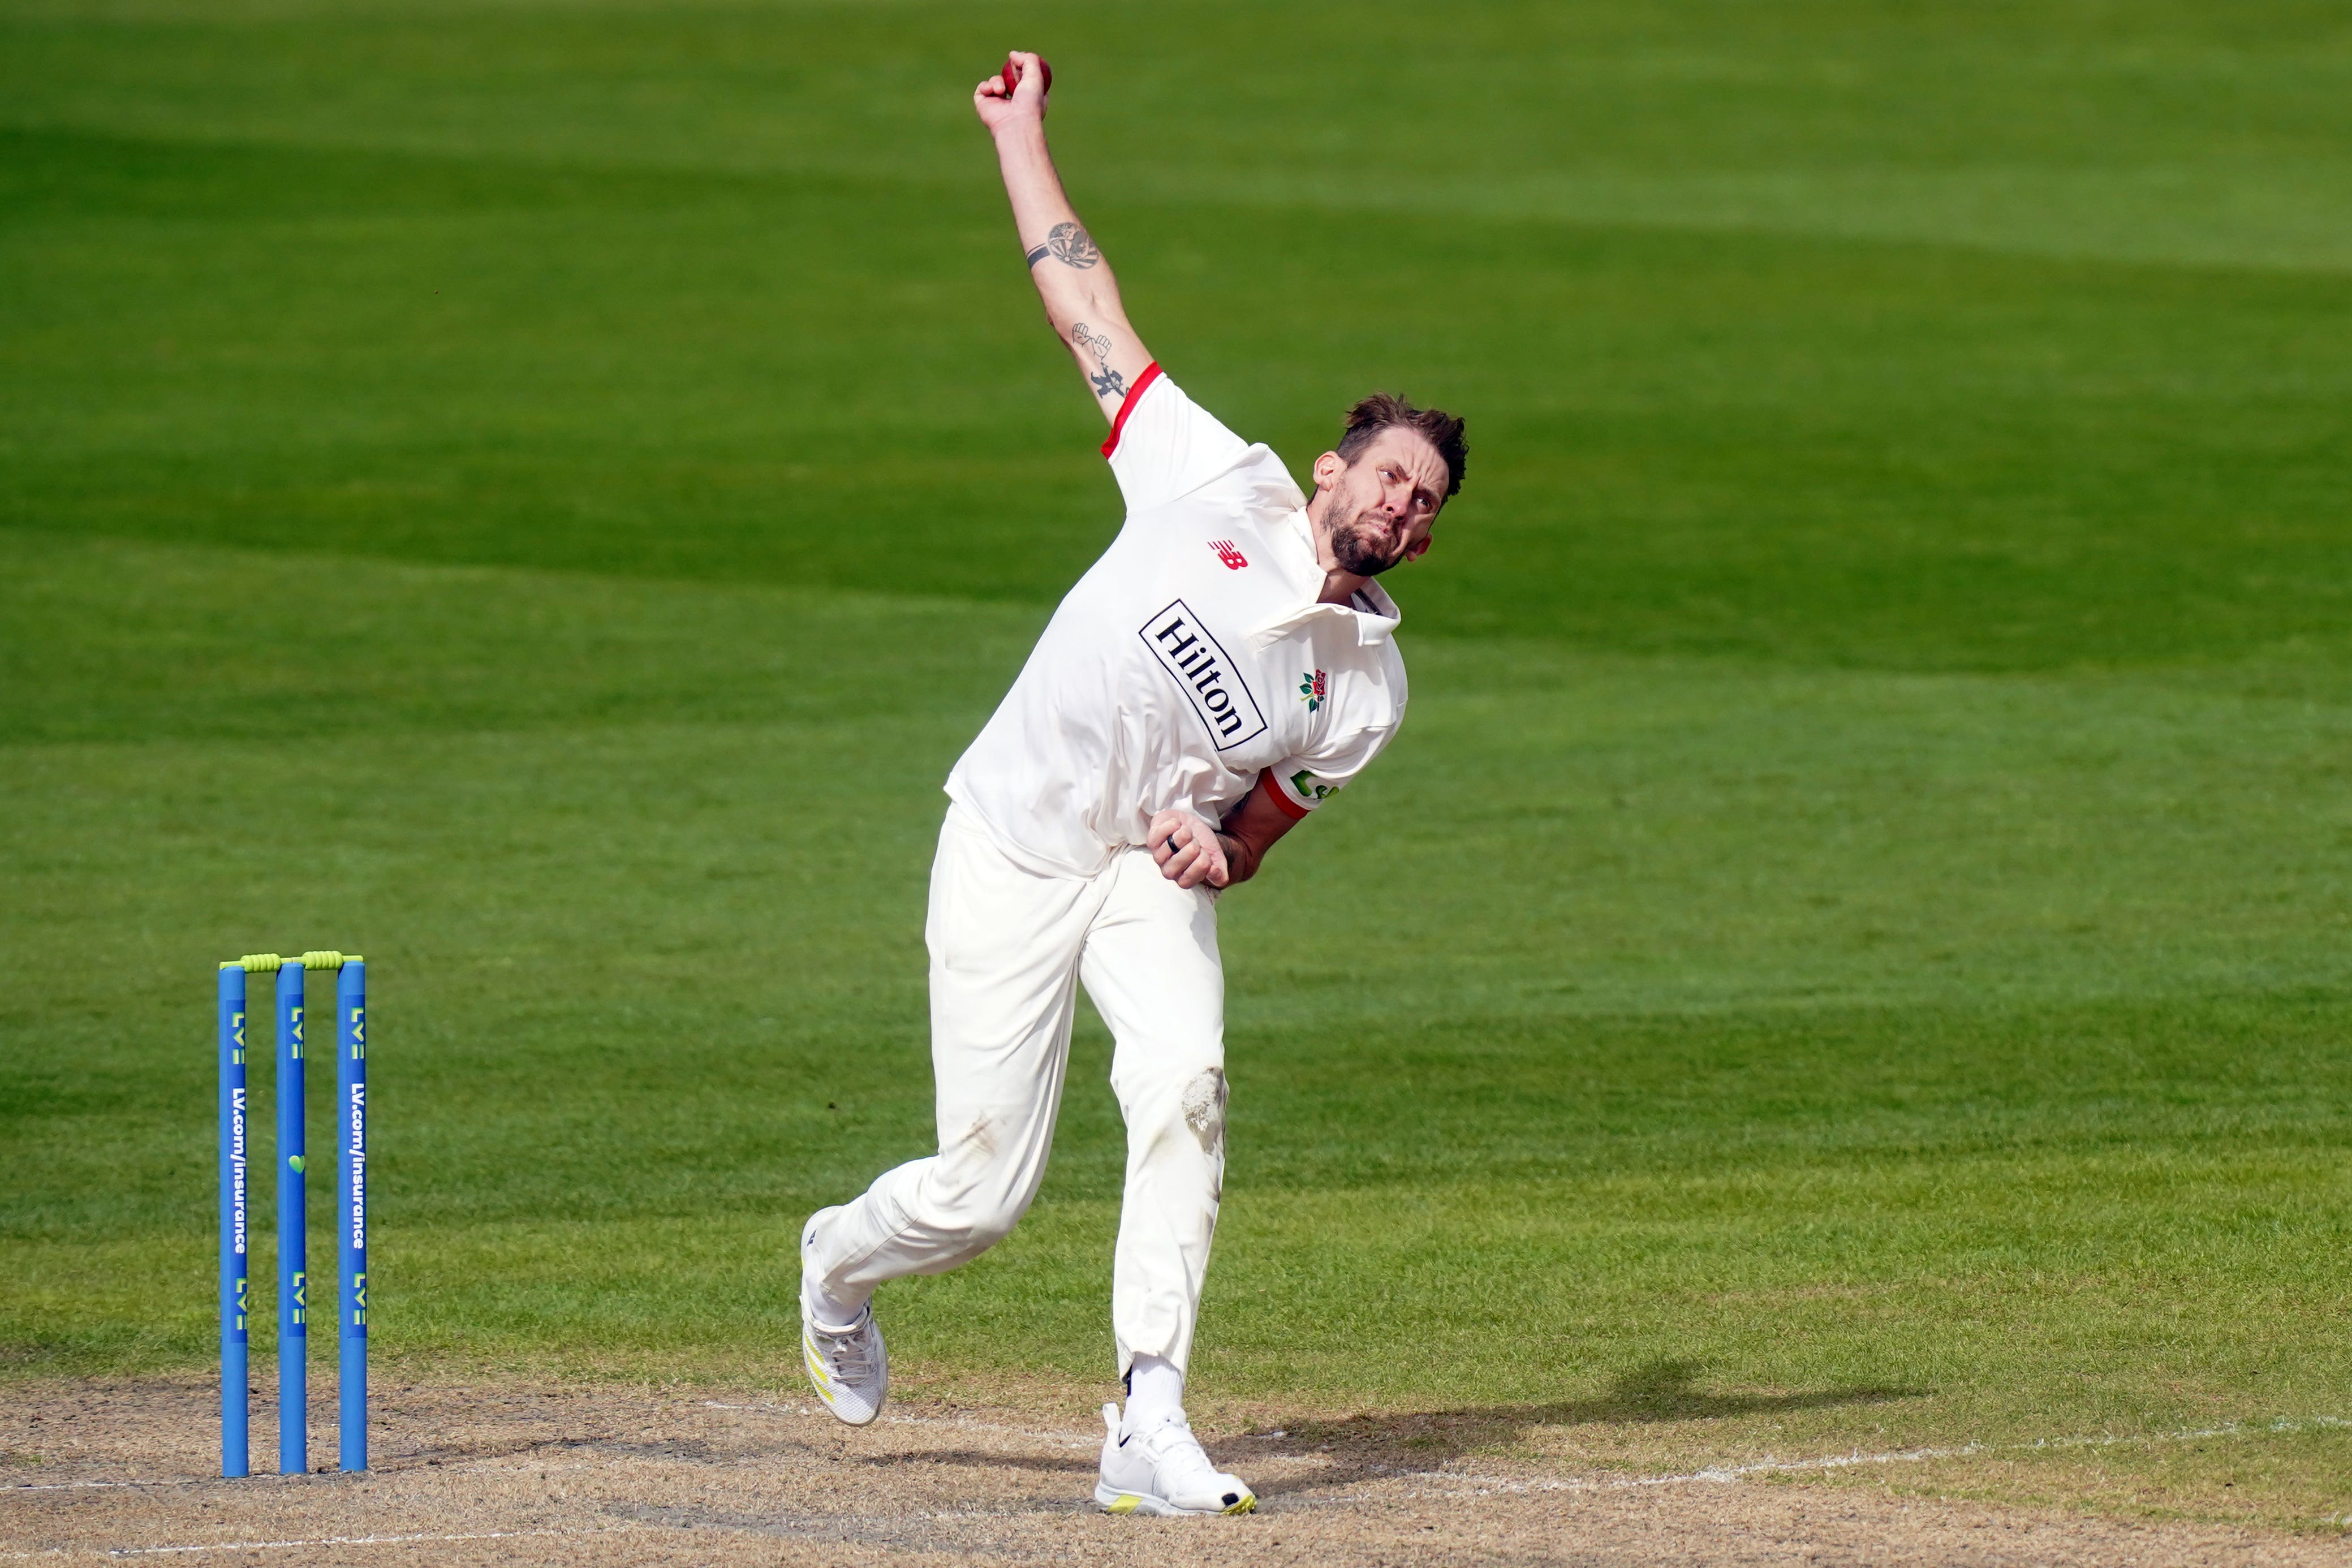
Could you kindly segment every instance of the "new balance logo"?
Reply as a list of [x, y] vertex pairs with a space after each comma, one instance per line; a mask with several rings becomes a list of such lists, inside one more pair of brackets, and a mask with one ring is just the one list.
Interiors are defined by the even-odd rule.
[[1207, 542], [1211, 549], [1216, 553], [1219, 560], [1230, 570], [1239, 570], [1248, 566], [1248, 562], [1231, 540]]

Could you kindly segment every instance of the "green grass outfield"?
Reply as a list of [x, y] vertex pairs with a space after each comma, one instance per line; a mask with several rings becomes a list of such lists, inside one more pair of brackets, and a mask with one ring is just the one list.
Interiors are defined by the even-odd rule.
[[[1434, 1445], [1635, 1468], [1977, 1446], [1848, 1480], [2317, 1526], [2352, 1511], [2352, 23], [2326, 5], [1615, 5], [1180, 8], [0, 0], [0, 1374], [196, 1372], [212, 1357], [212, 963], [254, 947], [362, 949], [374, 981], [376, 1352], [405, 1367], [790, 1382], [798, 1217], [923, 1148], [929, 1122], [919, 917], [942, 777], [1118, 515], [1093, 414], [1036, 315], [966, 93], [1010, 43], [1053, 56], [1060, 160], [1150, 342], [1197, 396], [1303, 468], [1353, 395], [1391, 384], [1472, 416], [1473, 477], [1429, 562], [1399, 574], [1416, 702], [1391, 753], [1225, 903], [1234, 1154], [1195, 1376], [1202, 1396], [1296, 1424], [1360, 1411]], [[1120, 1136], [1089, 1014], [1044, 1197], [989, 1258], [884, 1298], [894, 1351], [929, 1386], [1101, 1390]]]

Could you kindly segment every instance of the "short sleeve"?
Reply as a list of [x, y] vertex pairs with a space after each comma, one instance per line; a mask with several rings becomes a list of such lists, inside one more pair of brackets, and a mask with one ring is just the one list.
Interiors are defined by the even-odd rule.
[[1130, 513], [1150, 510], [1179, 498], [1234, 467], [1249, 449], [1246, 444], [1189, 398], [1154, 363], [1139, 376], [1122, 405], [1103, 448]]
[[1350, 782], [1380, 753], [1396, 731], [1392, 726], [1359, 730], [1342, 739], [1332, 750], [1287, 759], [1265, 772], [1261, 785], [1279, 807], [1295, 820], [1303, 818]]

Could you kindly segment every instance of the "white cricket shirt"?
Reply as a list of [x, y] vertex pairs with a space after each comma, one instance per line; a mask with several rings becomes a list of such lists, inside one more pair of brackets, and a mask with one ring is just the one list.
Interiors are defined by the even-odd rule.
[[1300, 490], [1267, 447], [1244, 443], [1192, 401], [1153, 364], [1137, 380], [1104, 446], [1129, 509], [1117, 540], [1063, 600], [1005, 700], [950, 774], [946, 793], [977, 816], [1012, 858], [1037, 874], [1094, 876], [1125, 846], [1144, 844], [1152, 815], [1177, 806], [1218, 823], [1255, 786], [1295, 817], [1302, 816], [1353, 778], [1393, 736], [1407, 703], [1405, 671], [1391, 636], [1401, 614], [1375, 583], [1344, 606], [1317, 603], [1324, 584]]

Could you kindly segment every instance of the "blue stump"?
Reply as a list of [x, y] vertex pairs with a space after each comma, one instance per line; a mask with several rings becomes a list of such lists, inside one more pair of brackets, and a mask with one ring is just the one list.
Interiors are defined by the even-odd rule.
[[283, 963], [278, 970], [277, 996], [278, 1042], [277, 1082], [279, 1377], [279, 1470], [281, 1474], [307, 1473], [307, 1250], [305, 1203], [303, 1023], [306, 970], [299, 959]]
[[219, 1224], [219, 1317], [222, 1412], [221, 1460], [224, 1477], [248, 1476], [247, 1287], [247, 1089], [246, 1058], [246, 973], [241, 964], [220, 967], [217, 978]]
[[338, 1220], [340, 1268], [340, 1354], [341, 1468], [347, 1472], [367, 1468], [366, 1405], [366, 1161], [367, 1157], [365, 965], [355, 959], [341, 965], [337, 985], [339, 1146]]

